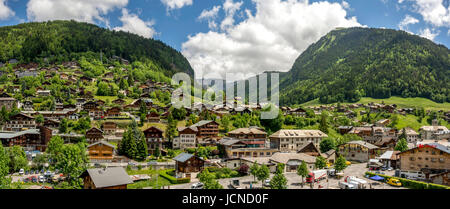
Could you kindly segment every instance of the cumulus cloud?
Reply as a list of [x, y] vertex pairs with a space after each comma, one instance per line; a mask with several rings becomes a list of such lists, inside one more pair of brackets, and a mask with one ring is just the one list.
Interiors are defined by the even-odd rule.
[[154, 23], [153, 21], [144, 21], [141, 19], [135, 14], [130, 14], [127, 9], [122, 9], [122, 15], [123, 16], [118, 19], [122, 22], [122, 27], [115, 27], [113, 30], [130, 32], [144, 37], [147, 38], [152, 38], [156, 33], [154, 29], [151, 27], [155, 24]]
[[206, 9], [202, 11], [202, 12], [198, 18], [198, 20], [206, 20], [208, 21], [208, 25], [210, 29], [215, 29], [217, 28], [217, 24], [215, 20], [216, 19], [221, 8], [220, 4], [219, 6], [215, 6], [210, 10], [206, 10]]
[[433, 26], [438, 27], [444, 26], [449, 28], [450, 24], [450, 4], [447, 3], [447, 9], [444, 5], [444, 0], [413, 0], [415, 4], [414, 5], [418, 13], [421, 14], [424, 20], [425, 21], [432, 24]]
[[240, 2], [235, 2], [232, 0], [226, 0], [223, 5], [223, 8], [225, 12], [226, 16], [222, 22], [220, 26], [222, 30], [225, 30], [234, 25], [234, 16], [237, 11], [239, 11], [243, 3], [242, 1]]
[[215, 73], [224, 76], [225, 73], [236, 73], [235, 79], [247, 77], [246, 73], [255, 74], [267, 71], [288, 71], [292, 66], [296, 58], [311, 44], [317, 41], [324, 35], [337, 27], [346, 27], [361, 26], [355, 17], [347, 17], [347, 13], [341, 4], [323, 1], [311, 3], [305, 0], [291, 0], [287, 1], [279, 0], [252, 0], [256, 5], [256, 11], [254, 15], [246, 9], [247, 18], [240, 23], [231, 25], [224, 31], [210, 31], [206, 33], [199, 33], [188, 37], [188, 41], [182, 44], [182, 52], [190, 62], [196, 72], [197, 79], [205, 73]]
[[433, 32], [435, 31], [428, 28], [425, 29], [423, 29], [419, 31], [419, 36], [429, 39], [433, 41], [435, 37], [439, 35], [439, 31]]
[[0, 0], [0, 20], [4, 20], [9, 18], [15, 15], [15, 12], [9, 8], [6, 4], [6, 0]]
[[401, 30], [406, 30], [407, 32], [408, 28], [407, 25], [419, 23], [419, 20], [409, 15], [406, 15], [404, 19], [400, 22], [398, 26]]
[[34, 21], [61, 20], [75, 20], [85, 22], [93, 23], [97, 20], [104, 22], [108, 21], [102, 16], [115, 9], [124, 7], [128, 4], [128, 0], [57, 0], [30, 0], [27, 5], [27, 15], [29, 20]]
[[188, 6], [193, 4], [193, 0], [161, 0], [162, 3], [166, 6], [167, 10], [179, 9], [185, 6]]

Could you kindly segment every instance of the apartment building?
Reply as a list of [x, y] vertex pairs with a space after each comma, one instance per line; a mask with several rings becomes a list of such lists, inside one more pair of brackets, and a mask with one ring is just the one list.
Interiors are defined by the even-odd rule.
[[314, 146], [318, 147], [322, 139], [328, 137], [328, 135], [319, 130], [293, 130], [283, 129], [276, 132], [269, 137], [270, 141], [270, 147], [279, 149], [281, 151], [297, 151], [301, 148], [308, 143], [313, 142]]

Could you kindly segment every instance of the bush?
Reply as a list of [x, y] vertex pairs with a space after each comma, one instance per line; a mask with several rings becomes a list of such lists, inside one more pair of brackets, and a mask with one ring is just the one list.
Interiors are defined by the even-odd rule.
[[390, 178], [394, 178], [399, 179], [400, 183], [401, 181], [402, 186], [413, 189], [450, 189], [450, 187], [444, 186], [445, 185], [440, 185], [429, 183], [418, 181], [402, 178], [395, 177], [379, 174], [369, 172], [364, 173], [370, 177], [377, 175], [381, 177], [384, 177], [386, 181], [390, 179]]
[[176, 178], [172, 175], [169, 175], [169, 173], [171, 174], [175, 174], [175, 170], [173, 169], [169, 169], [171, 170], [164, 170], [160, 172], [160, 176], [165, 178], [171, 182], [173, 184], [177, 184], [188, 183], [190, 182], [190, 178]]

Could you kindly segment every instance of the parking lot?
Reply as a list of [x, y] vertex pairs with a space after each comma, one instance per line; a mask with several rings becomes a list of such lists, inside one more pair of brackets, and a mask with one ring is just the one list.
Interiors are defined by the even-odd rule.
[[[356, 164], [352, 164], [344, 170], [344, 176], [355, 176], [368, 182], [367, 189], [407, 189], [402, 187], [396, 187], [380, 182], [365, 178], [365, 172], [369, 170], [366, 167], [366, 163], [360, 163]], [[231, 189], [230, 185], [233, 179], [240, 179], [240, 189], [260, 188], [263, 186], [260, 180], [255, 183], [251, 183], [254, 181], [254, 177], [250, 175], [251, 176], [246, 176], [237, 178], [219, 179], [219, 183], [226, 189]], [[302, 188], [302, 178], [295, 173], [286, 173], [284, 174], [288, 181], [288, 189], [311, 189], [311, 184], [305, 184]], [[339, 189], [339, 182], [343, 182], [344, 178], [339, 179], [333, 178], [328, 178], [314, 184], [313, 188], [317, 189], [320, 187], [324, 189]], [[190, 189], [192, 184], [196, 182], [190, 182], [192, 183], [175, 185], [170, 186], [170, 189]], [[386, 175], [393, 176], [395, 171], [381, 171]], [[270, 174], [271, 179], [275, 174]]]

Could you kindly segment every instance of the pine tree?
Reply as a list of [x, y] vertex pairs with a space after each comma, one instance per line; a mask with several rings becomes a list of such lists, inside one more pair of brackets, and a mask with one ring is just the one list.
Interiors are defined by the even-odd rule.
[[168, 124], [166, 134], [167, 139], [168, 137], [168, 143], [171, 144], [172, 144], [172, 140], [173, 140], [177, 133], [176, 127], [177, 125], [177, 121], [173, 119], [172, 113], [169, 112], [168, 119]]
[[326, 112], [322, 112], [319, 126], [319, 130], [325, 133], [328, 133], [328, 129], [327, 114]]

